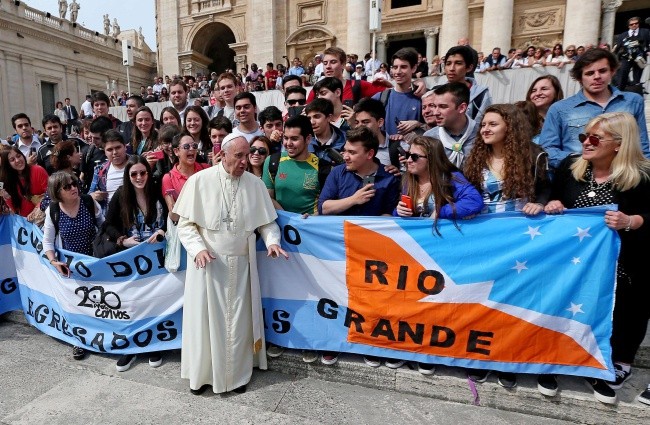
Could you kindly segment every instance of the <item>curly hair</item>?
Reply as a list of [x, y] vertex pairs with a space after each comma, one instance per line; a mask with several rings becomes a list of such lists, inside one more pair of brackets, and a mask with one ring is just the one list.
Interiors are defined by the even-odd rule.
[[[535, 182], [532, 170], [531, 143], [532, 135], [528, 121], [521, 111], [515, 106], [511, 104], [495, 104], [486, 109], [481, 125], [482, 129], [489, 113], [497, 114], [506, 122], [506, 135], [503, 144], [504, 161], [502, 174], [503, 184], [502, 191], [505, 199], [527, 198], [532, 203], [535, 197]], [[483, 171], [489, 168], [489, 161], [493, 154], [492, 147], [484, 142], [481, 129], [465, 165], [465, 177], [477, 188], [483, 188]]]
[[[431, 188], [429, 192], [425, 194], [424, 198], [428, 199], [431, 195], [435, 201], [434, 229], [438, 236], [441, 235], [438, 229], [438, 221], [441, 209], [445, 204], [451, 204], [455, 224], [456, 220], [456, 211], [454, 195], [454, 187], [452, 182], [455, 178], [452, 173], [460, 171], [448, 159], [442, 143], [440, 140], [424, 136], [418, 136], [412, 140], [411, 147], [418, 146], [424, 151], [428, 165], [428, 179], [431, 183]], [[418, 177], [408, 172], [403, 179], [403, 190], [411, 199], [416, 200], [419, 196], [419, 186]]]
[[71, 140], [66, 140], [57, 143], [52, 150], [51, 159], [50, 158], [51, 165], [54, 169], [58, 171], [67, 169], [72, 167], [70, 158], [76, 153], [77, 147], [75, 143]]

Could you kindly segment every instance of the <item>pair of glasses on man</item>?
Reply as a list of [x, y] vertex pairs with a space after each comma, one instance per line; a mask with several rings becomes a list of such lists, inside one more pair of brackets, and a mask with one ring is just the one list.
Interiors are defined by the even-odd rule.
[[198, 143], [194, 143], [190, 144], [188, 143], [180, 146], [180, 148], [184, 150], [188, 150], [192, 149], [197, 150], [199, 146]]
[[403, 155], [407, 161], [410, 158], [413, 162], [417, 162], [420, 158], [428, 158], [426, 157], [428, 156], [415, 153], [405, 152]]
[[289, 106], [293, 106], [297, 104], [301, 106], [304, 105], [305, 105], [306, 101], [305, 99], [290, 99], [286, 101]]
[[143, 171], [131, 171], [129, 175], [130, 175], [131, 178], [143, 177], [149, 174], [148, 173], [146, 170], [145, 170], [141, 170]]
[[257, 153], [260, 155], [267, 155], [268, 153], [268, 152], [267, 148], [263, 147], [250, 146], [250, 154], [254, 154]]
[[72, 189], [72, 188], [76, 188], [79, 186], [79, 182], [73, 180], [73, 181], [63, 185], [62, 188], [64, 191], [68, 191]]
[[578, 138], [581, 143], [585, 143], [587, 140], [593, 147], [597, 147], [602, 142], [607, 141], [607, 140], [596, 135], [591, 135], [582, 133], [578, 135]]

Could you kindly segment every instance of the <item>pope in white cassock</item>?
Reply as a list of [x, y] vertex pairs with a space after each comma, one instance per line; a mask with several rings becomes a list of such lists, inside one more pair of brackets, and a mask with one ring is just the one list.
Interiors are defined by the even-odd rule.
[[[260, 292], [255, 255], [255, 230], [259, 231], [271, 257], [288, 256], [280, 246], [280, 230], [275, 221], [277, 215], [267, 190], [261, 179], [246, 171], [249, 145], [244, 137], [228, 135], [222, 143], [223, 158], [219, 164], [194, 174], [185, 184], [173, 209], [180, 217], [178, 223], [178, 235], [188, 254], [183, 315], [181, 367], [181, 377], [190, 380], [190, 388], [193, 394], [200, 394], [211, 384], [215, 394], [230, 391], [243, 392], [251, 378], [253, 366], [267, 369]], [[196, 267], [191, 267], [191, 259]]]

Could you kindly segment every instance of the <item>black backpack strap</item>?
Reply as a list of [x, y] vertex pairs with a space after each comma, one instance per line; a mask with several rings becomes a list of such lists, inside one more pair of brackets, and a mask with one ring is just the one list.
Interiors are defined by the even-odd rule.
[[480, 107], [484, 98], [486, 93], [488, 91], [487, 89], [479, 93], [479, 94], [473, 101], [472, 99], [472, 104], [474, 107], [474, 109], [471, 117], [473, 121], [474, 120], [480, 110]]
[[276, 152], [270, 156], [268, 169], [271, 179], [271, 180], [275, 185], [275, 178], [277, 174], [278, 169], [281, 156], [281, 152]]
[[361, 84], [360, 80], [352, 79], [351, 88], [353, 96], [353, 101], [355, 105], [358, 103], [361, 98]]
[[55, 230], [55, 237], [58, 235], [59, 231], [60, 208], [60, 204], [56, 201], [52, 201], [49, 206], [49, 212], [50, 218], [54, 226]]
[[392, 89], [386, 89], [381, 92], [380, 99], [379, 99], [385, 109], [387, 105], [388, 101], [389, 98], [392, 91]]

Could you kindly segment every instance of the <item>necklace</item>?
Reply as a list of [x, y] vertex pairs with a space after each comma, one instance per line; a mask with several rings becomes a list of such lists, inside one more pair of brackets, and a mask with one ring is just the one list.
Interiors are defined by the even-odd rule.
[[232, 192], [232, 197], [230, 207], [228, 204], [226, 195], [227, 191], [222, 181], [220, 173], [218, 173], [219, 180], [221, 189], [224, 196], [224, 202], [226, 209], [226, 213], [227, 211], [226, 217], [221, 220], [222, 222], [226, 223], [227, 230], [230, 231], [231, 229], [231, 225], [234, 221], [231, 216], [231, 212], [235, 202], [236, 195], [239, 189], [240, 179], [237, 179], [237, 184], [236, 188]]
[[589, 189], [590, 189], [587, 195], [590, 198], [594, 198], [596, 195], [596, 191], [601, 187], [606, 187], [611, 181], [609, 177], [608, 176], [607, 180], [600, 184], [596, 182], [594, 173], [590, 169], [591, 178], [589, 184], [590, 182]]

